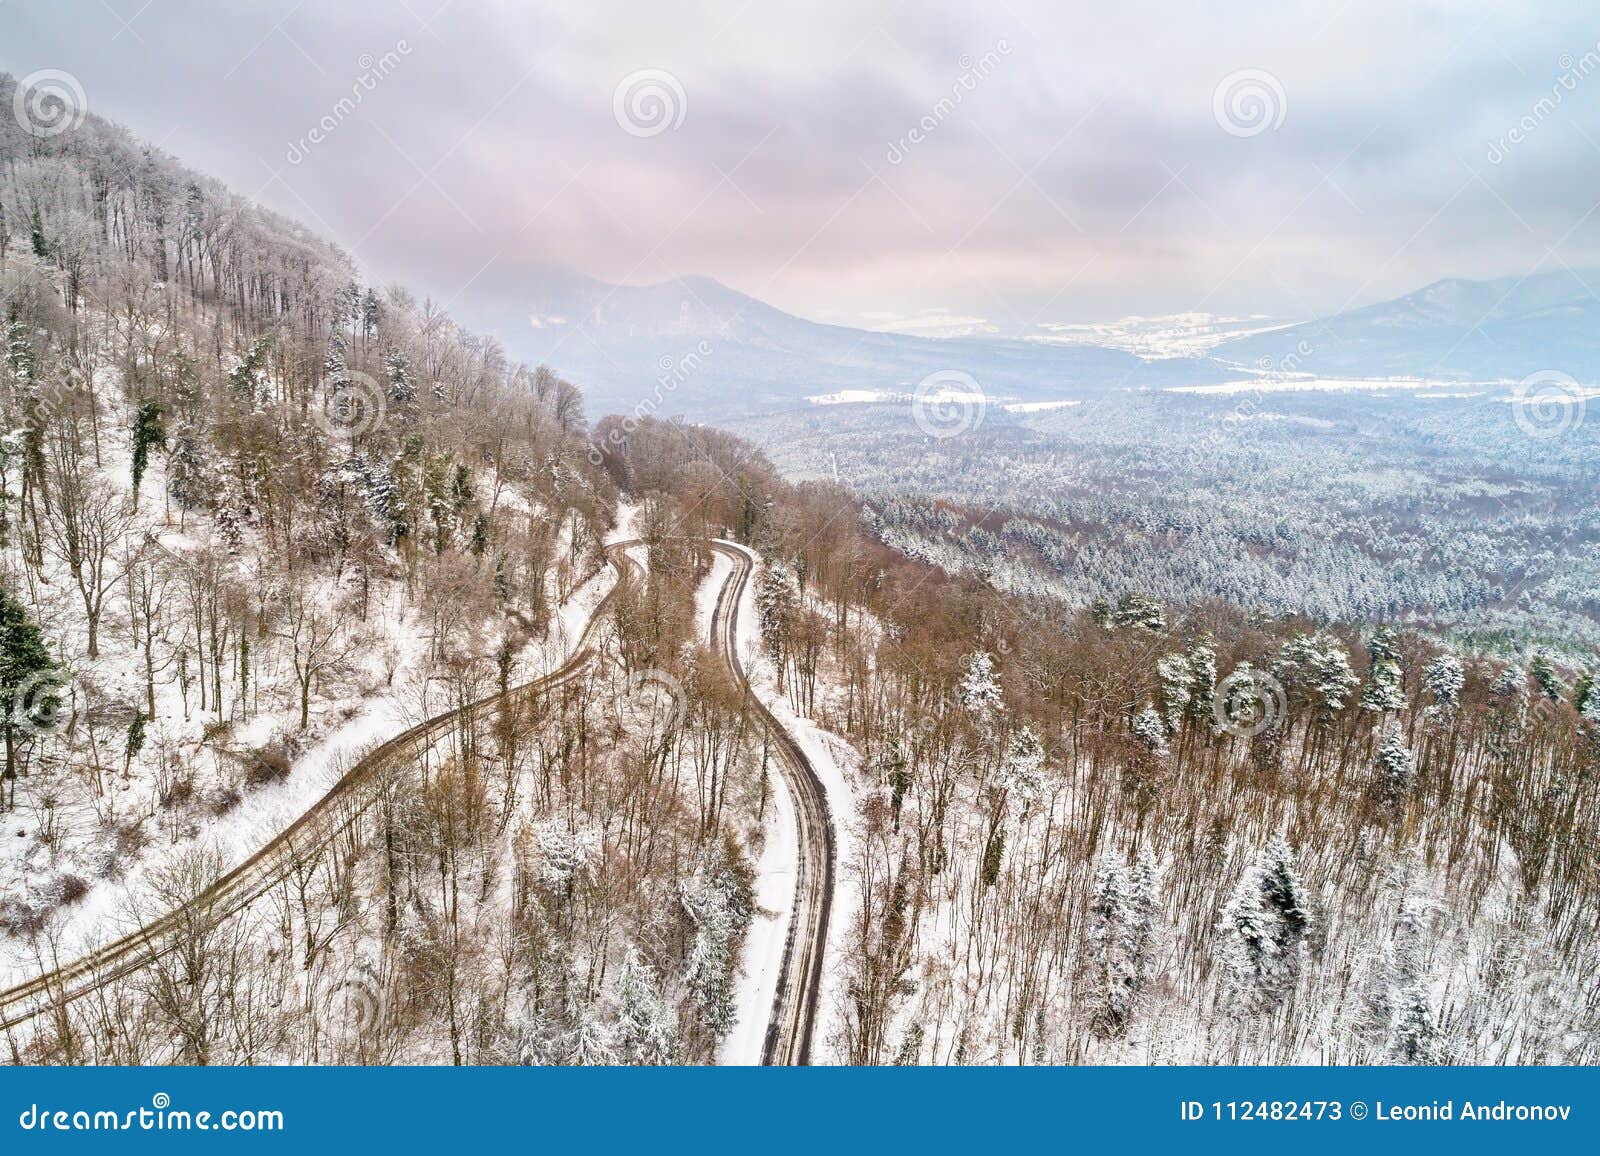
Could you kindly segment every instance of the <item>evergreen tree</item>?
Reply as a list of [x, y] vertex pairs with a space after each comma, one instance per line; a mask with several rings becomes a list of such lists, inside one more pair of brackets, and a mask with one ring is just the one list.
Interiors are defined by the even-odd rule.
[[1233, 995], [1246, 1007], [1259, 1009], [1276, 1005], [1293, 986], [1299, 974], [1303, 947], [1310, 925], [1293, 851], [1282, 837], [1273, 838], [1255, 865], [1243, 875], [1222, 912], [1223, 958]]
[[705, 853], [694, 876], [682, 886], [681, 901], [695, 931], [688, 955], [685, 983], [700, 1011], [702, 1024], [718, 1037], [724, 1034], [737, 1022], [731, 976], [736, 962], [732, 951], [750, 920], [753, 906], [748, 886], [728, 864], [720, 844]]
[[1043, 771], [1046, 757], [1042, 742], [1032, 728], [1025, 725], [1012, 734], [1002, 766], [1002, 778], [1008, 789], [1026, 803], [1035, 800], [1043, 793], [1045, 785]]
[[330, 339], [323, 363], [324, 379], [324, 388], [329, 397], [334, 397], [350, 386], [351, 380], [346, 358], [347, 346], [342, 332], [336, 330]]
[[1600, 725], [1600, 682], [1592, 672], [1585, 672], [1577, 681], [1574, 691], [1574, 704], [1581, 717], [1588, 723]]
[[51, 247], [44, 228], [42, 215], [40, 210], [36, 205], [30, 216], [30, 241], [35, 257], [41, 260], [51, 260]]
[[1321, 722], [1327, 722], [1344, 707], [1346, 697], [1359, 686], [1359, 679], [1352, 670], [1348, 654], [1343, 645], [1332, 635], [1320, 633], [1314, 635], [1298, 634], [1281, 648], [1273, 669], [1274, 675], [1290, 690], [1305, 698]]
[[1120, 598], [1116, 608], [1109, 617], [1113, 626], [1136, 626], [1155, 632], [1164, 631], [1167, 625], [1164, 608], [1160, 602], [1147, 596], [1135, 593], [1129, 593]]
[[1106, 856], [1097, 872], [1089, 910], [1089, 957], [1093, 974], [1093, 1009], [1090, 1023], [1098, 1034], [1112, 1038], [1122, 1035], [1135, 1013], [1138, 1002], [1148, 987], [1153, 973], [1157, 868], [1148, 851], [1143, 851], [1131, 870], [1118, 858]]
[[1557, 673], [1553, 664], [1545, 652], [1541, 651], [1535, 654], [1531, 660], [1529, 670], [1535, 682], [1548, 699], [1553, 702], [1561, 702], [1564, 691]]
[[617, 988], [617, 1018], [615, 1042], [625, 1063], [641, 1065], [671, 1064], [675, 1062], [677, 1044], [672, 1015], [662, 998], [656, 977], [635, 948], [630, 947], [625, 956]]
[[1003, 862], [1006, 839], [1005, 825], [997, 820], [994, 824], [985, 846], [981, 867], [980, 880], [984, 888], [992, 887], [998, 880]]
[[1438, 1062], [1439, 1033], [1430, 1005], [1426, 988], [1420, 982], [1409, 985], [1401, 994], [1398, 1018], [1395, 1025], [1390, 1045], [1390, 1054], [1398, 1063], [1428, 1065]]
[[152, 448], [163, 448], [166, 443], [166, 433], [162, 418], [162, 408], [157, 402], [147, 400], [138, 407], [132, 431], [132, 482], [133, 504], [137, 506], [141, 482], [148, 466], [149, 453]]
[[1187, 656], [1192, 674], [1189, 689], [1188, 713], [1191, 719], [1209, 723], [1213, 717], [1217, 679], [1217, 665], [1211, 635], [1203, 634], [1190, 643], [1187, 649]]
[[9, 784], [10, 797], [8, 806], [14, 809], [19, 743], [38, 730], [52, 727], [60, 705], [60, 670], [45, 644], [38, 626], [32, 621], [23, 605], [4, 588], [0, 586], [0, 708], [4, 721], [5, 760], [2, 787]]
[[143, 748], [146, 736], [146, 717], [141, 710], [135, 714], [128, 728], [125, 745], [125, 753], [124, 776], [128, 774], [133, 760], [139, 755]]
[[238, 360], [228, 373], [229, 390], [237, 400], [252, 408], [264, 400], [263, 393], [264, 389], [263, 370], [270, 345], [270, 338], [263, 336], [252, 343], [243, 357]]
[[800, 604], [799, 592], [789, 567], [774, 561], [763, 568], [757, 583], [756, 598], [760, 628], [767, 653], [778, 666], [781, 679], [789, 639]]
[[912, 1022], [906, 1029], [894, 1059], [894, 1066], [918, 1066], [925, 1037], [925, 1029], [920, 1023]]
[[966, 668], [959, 686], [959, 696], [962, 706], [984, 721], [1004, 709], [1000, 689], [994, 673], [992, 657], [986, 652], [976, 652], [968, 657]]
[[1374, 633], [1368, 645], [1371, 662], [1369, 678], [1361, 697], [1361, 709], [1375, 713], [1385, 713], [1402, 709], [1406, 705], [1403, 690], [1403, 677], [1395, 632], [1389, 628], [1380, 626]]
[[1169, 736], [1176, 734], [1186, 709], [1191, 700], [1194, 672], [1188, 657], [1182, 654], [1171, 654], [1157, 661], [1156, 670], [1161, 721]]
[[385, 356], [385, 366], [389, 381], [388, 388], [389, 401], [397, 411], [403, 414], [409, 413], [416, 405], [417, 395], [415, 385], [411, 377], [409, 361], [398, 348], [392, 348]]
[[1423, 685], [1433, 701], [1429, 707], [1429, 712], [1444, 716], [1451, 716], [1459, 709], [1460, 697], [1465, 681], [1464, 671], [1460, 660], [1451, 655], [1442, 655], [1432, 660], [1424, 670]]
[[183, 511], [202, 507], [206, 502], [210, 489], [209, 473], [200, 438], [193, 426], [185, 424], [173, 436], [168, 459], [167, 480], [169, 493]]
[[1400, 725], [1391, 724], [1375, 756], [1375, 789], [1379, 798], [1392, 802], [1400, 800], [1410, 791], [1414, 769], [1414, 755], [1405, 742]]
[[1168, 754], [1167, 730], [1163, 719], [1152, 706], [1147, 705], [1142, 711], [1133, 718], [1130, 725], [1133, 734], [1153, 755], [1162, 756]]
[[45, 468], [43, 448], [45, 419], [38, 387], [38, 362], [31, 336], [25, 326], [13, 320], [6, 326], [6, 359], [13, 376], [15, 404], [22, 421], [20, 430], [25, 484], [42, 485]]

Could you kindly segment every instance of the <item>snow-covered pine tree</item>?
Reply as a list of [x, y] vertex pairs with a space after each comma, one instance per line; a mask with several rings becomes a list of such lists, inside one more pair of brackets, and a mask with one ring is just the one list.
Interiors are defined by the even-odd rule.
[[43, 438], [47, 415], [42, 412], [42, 402], [38, 386], [38, 365], [31, 335], [25, 326], [14, 320], [6, 325], [6, 362], [12, 373], [15, 405], [21, 420], [20, 438], [22, 447], [24, 486], [40, 484], [45, 470]]
[[1573, 703], [1579, 714], [1587, 721], [1600, 721], [1600, 682], [1592, 671], [1585, 671], [1575, 682], [1573, 694]]
[[1120, 598], [1116, 608], [1110, 615], [1110, 622], [1116, 627], [1135, 626], [1155, 632], [1165, 631], [1167, 625], [1164, 607], [1158, 600], [1138, 593], [1129, 593]]
[[1188, 713], [1190, 718], [1208, 724], [1213, 716], [1217, 678], [1217, 666], [1213, 640], [1209, 634], [1201, 634], [1187, 646], [1187, 656], [1192, 674], [1189, 687]]
[[1561, 702], [1564, 692], [1559, 676], [1551, 660], [1546, 652], [1540, 651], [1534, 654], [1530, 662], [1529, 671], [1536, 684], [1550, 702]]
[[700, 1010], [701, 1023], [716, 1036], [724, 1035], [736, 1022], [732, 977], [734, 947], [750, 920], [753, 907], [748, 885], [728, 864], [720, 845], [715, 844], [703, 855], [695, 875], [681, 886], [681, 902], [696, 931], [689, 951], [684, 981]]
[[1194, 672], [1188, 657], [1182, 654], [1174, 654], [1163, 657], [1156, 664], [1156, 672], [1161, 719], [1168, 736], [1176, 734], [1192, 695], [1191, 685], [1194, 678]]
[[167, 477], [167, 489], [182, 511], [200, 508], [206, 503], [211, 487], [208, 466], [200, 437], [192, 425], [183, 424], [172, 437], [168, 456]]
[[557, 1056], [563, 1064], [574, 1066], [607, 1066], [617, 1062], [618, 1056], [614, 1028], [601, 1018], [600, 1011], [594, 1002], [583, 999], [575, 983], [568, 991], [567, 1028], [561, 1035], [557, 1045]]
[[1168, 733], [1163, 719], [1153, 706], [1147, 705], [1131, 720], [1130, 728], [1135, 738], [1148, 749], [1151, 754], [1159, 758], [1168, 754]]
[[1007, 789], [1025, 805], [1032, 802], [1043, 794], [1045, 787], [1043, 772], [1046, 757], [1042, 742], [1034, 730], [1026, 724], [1011, 735], [1002, 765], [1002, 777]]
[[616, 991], [617, 1015], [615, 1042], [624, 1063], [643, 1065], [672, 1064], [675, 1060], [677, 1044], [673, 1017], [661, 996], [657, 977], [634, 947], [630, 947], [625, 956]]
[[781, 562], [769, 562], [762, 569], [756, 588], [756, 601], [759, 623], [766, 651], [777, 666], [780, 683], [783, 677], [784, 662], [800, 603], [798, 587], [791, 570]]
[[252, 343], [244, 356], [237, 361], [229, 371], [228, 376], [229, 389], [236, 400], [249, 407], [254, 407], [264, 400], [263, 393], [265, 386], [263, 379], [263, 371], [271, 338], [264, 336]]
[[388, 400], [398, 413], [406, 414], [415, 408], [417, 398], [417, 391], [411, 376], [409, 360], [399, 348], [392, 348], [386, 353], [384, 363], [388, 378]]
[[1272, 672], [1287, 688], [1304, 696], [1319, 721], [1325, 723], [1344, 708], [1346, 697], [1356, 689], [1360, 681], [1352, 670], [1348, 653], [1337, 638], [1324, 632], [1312, 635], [1302, 634], [1295, 636], [1281, 648]]
[[1254, 866], [1246, 872], [1224, 906], [1220, 928], [1223, 934], [1222, 955], [1232, 996], [1246, 1008], [1261, 1009], [1277, 1005], [1292, 987], [1299, 976], [1302, 954], [1311, 927], [1293, 851], [1285, 839], [1277, 835], [1269, 843]]
[[349, 386], [351, 381], [346, 359], [347, 345], [342, 332], [336, 328], [330, 338], [323, 365], [324, 377], [323, 383], [325, 391], [331, 397]]
[[1393, 630], [1387, 627], [1378, 627], [1368, 644], [1371, 663], [1369, 677], [1361, 696], [1361, 708], [1369, 712], [1384, 713], [1401, 710], [1405, 705], [1402, 671], [1396, 636]]
[[976, 652], [968, 657], [966, 667], [959, 688], [959, 695], [962, 706], [982, 720], [1004, 710], [1000, 689], [994, 673], [992, 657], [986, 652]]
[[1260, 868], [1261, 884], [1266, 901], [1277, 916], [1280, 928], [1279, 943], [1286, 953], [1298, 948], [1309, 934], [1310, 918], [1298, 872], [1297, 857], [1286, 839], [1280, 835], [1270, 840], [1263, 854]]
[[920, 1061], [920, 1056], [925, 1036], [925, 1030], [920, 1023], [912, 1022], [906, 1029], [895, 1055], [894, 1066], [916, 1066]]
[[1157, 868], [1148, 850], [1142, 852], [1131, 870], [1117, 856], [1106, 855], [1097, 872], [1089, 910], [1089, 957], [1093, 974], [1093, 997], [1091, 1025], [1099, 1035], [1114, 1038], [1124, 1034], [1150, 981], [1153, 969]]
[[1394, 1026], [1389, 1049], [1392, 1058], [1402, 1064], [1429, 1065], [1438, 1062], [1439, 1031], [1430, 1005], [1428, 992], [1424, 984], [1419, 981], [1407, 986], [1400, 995], [1399, 1014]]
[[1463, 666], [1459, 659], [1452, 655], [1445, 654], [1432, 659], [1423, 671], [1423, 685], [1432, 700], [1428, 708], [1430, 714], [1446, 717], [1453, 715], [1459, 709], [1460, 697], [1465, 681]]
[[1406, 744], [1400, 725], [1396, 723], [1389, 726], [1375, 756], [1374, 771], [1375, 778], [1374, 785], [1375, 792], [1380, 799], [1390, 802], [1394, 802], [1404, 798], [1411, 788], [1415, 762], [1414, 754]]

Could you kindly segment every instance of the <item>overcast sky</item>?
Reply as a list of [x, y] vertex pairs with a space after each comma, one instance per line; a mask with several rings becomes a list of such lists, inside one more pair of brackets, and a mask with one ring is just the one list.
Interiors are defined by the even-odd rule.
[[883, 326], [930, 314], [982, 318], [1001, 328], [1194, 310], [1298, 317], [1389, 297], [1441, 277], [1498, 275], [1600, 263], [1600, 16], [1593, 4], [1311, 3], [966, 3], [497, 3], [486, 0], [262, 0], [224, 5], [158, 0], [0, 0], [0, 68], [20, 77], [54, 68], [76, 77], [92, 109], [346, 246], [375, 280], [401, 280], [444, 301], [513, 300], [553, 265], [632, 284], [702, 273], [814, 319]]

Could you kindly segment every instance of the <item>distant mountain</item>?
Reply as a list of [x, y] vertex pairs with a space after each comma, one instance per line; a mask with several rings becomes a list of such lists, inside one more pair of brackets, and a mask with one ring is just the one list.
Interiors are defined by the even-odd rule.
[[1119, 388], [1160, 387], [1225, 380], [1231, 371], [1202, 358], [1143, 358], [1127, 351], [1096, 346], [978, 337], [932, 338], [822, 324], [791, 315], [709, 278], [693, 277], [644, 286], [616, 286], [568, 273], [543, 277], [536, 291], [518, 290], [517, 313], [507, 306], [508, 293], [482, 294], [481, 307], [468, 309], [475, 322], [491, 327], [514, 357], [545, 364], [583, 387], [590, 413], [631, 412], [642, 403], [654, 402], [653, 413], [711, 420], [762, 413], [804, 404], [807, 397], [853, 390], [906, 392], [931, 373], [957, 371], [971, 375], [994, 400], [1036, 401], [1075, 398]]
[[1482, 281], [1446, 279], [1399, 298], [1316, 321], [1227, 341], [1212, 349], [1212, 356], [1254, 369], [1282, 368], [1338, 377], [1412, 377], [1459, 380], [1517, 380], [1540, 371], [1557, 370], [1586, 383], [1600, 382], [1600, 302], [1590, 288], [1600, 293], [1600, 273], [1562, 271], [1526, 277]]

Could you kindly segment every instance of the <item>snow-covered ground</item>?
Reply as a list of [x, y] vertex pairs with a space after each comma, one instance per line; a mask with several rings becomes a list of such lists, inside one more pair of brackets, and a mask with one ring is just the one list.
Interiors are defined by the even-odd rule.
[[[69, 871], [94, 881], [83, 898], [57, 909], [52, 927], [54, 959], [41, 960], [24, 936], [0, 937], [0, 989], [22, 982], [45, 967], [64, 963], [133, 930], [155, 913], [150, 885], [160, 870], [197, 845], [215, 848], [226, 871], [240, 864], [318, 801], [366, 751], [446, 706], [427, 703], [425, 682], [411, 677], [421, 666], [428, 640], [419, 615], [406, 609], [399, 587], [392, 587], [372, 611], [374, 635], [382, 637], [391, 654], [379, 656], [366, 647], [365, 665], [394, 665], [390, 680], [375, 670], [365, 671], [366, 693], [333, 703], [316, 702], [312, 736], [282, 780], [251, 789], [236, 806], [195, 832], [147, 842], [138, 858], [109, 878], [98, 878], [92, 863], [75, 861], [72, 852], [94, 855], [97, 846], [76, 847], [71, 840], [55, 863], [36, 862], [42, 852], [39, 840], [16, 838], [33, 833], [42, 817], [20, 791], [17, 810], [0, 824], [5, 856], [0, 859], [0, 886], [21, 896], [42, 870]], [[530, 645], [519, 658], [518, 677], [525, 682], [538, 677], [566, 661], [594, 610], [615, 582], [615, 571], [606, 566], [584, 582], [555, 610], [548, 638]], [[246, 749], [261, 746], [292, 726], [293, 705], [288, 703], [273, 711], [261, 711], [231, 730], [229, 742]], [[118, 810], [134, 816], [146, 813], [151, 784], [109, 772], [105, 777], [113, 806], [119, 793], [129, 796]], [[158, 719], [177, 719], [183, 712], [176, 688], [164, 681], [157, 686]], [[217, 757], [200, 741], [181, 743], [177, 758], [209, 766]], [[159, 834], [167, 834], [158, 819], [151, 824]], [[129, 655], [130, 684], [136, 682]]]
[[641, 503], [619, 500], [616, 510], [616, 525], [605, 536], [606, 545], [638, 537], [637, 522], [644, 508]]

